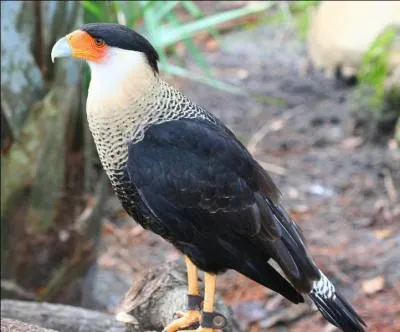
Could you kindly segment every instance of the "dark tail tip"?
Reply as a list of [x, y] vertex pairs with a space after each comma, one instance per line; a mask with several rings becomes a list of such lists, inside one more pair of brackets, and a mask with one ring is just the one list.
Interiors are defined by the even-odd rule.
[[365, 332], [366, 324], [345, 299], [336, 293], [336, 297], [333, 299], [326, 299], [314, 293], [311, 293], [310, 296], [324, 317], [332, 324], [341, 329], [345, 332]]

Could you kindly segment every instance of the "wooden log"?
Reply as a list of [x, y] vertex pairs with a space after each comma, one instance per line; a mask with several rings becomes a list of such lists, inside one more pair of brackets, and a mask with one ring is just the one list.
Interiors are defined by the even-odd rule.
[[1, 332], [56, 332], [56, 330], [52, 330], [43, 328], [36, 325], [29, 324], [16, 320], [9, 319], [5, 318], [7, 319], [1, 319]]
[[27, 323], [38, 325], [45, 328], [62, 332], [66, 331], [71, 332], [78, 332], [82, 331], [91, 332], [121, 332], [134, 331], [126, 329], [123, 323], [117, 321], [112, 315], [81, 308], [65, 305], [45, 303], [19, 301], [15, 300], [1, 300], [1, 316], [4, 318], [9, 318]]
[[[159, 267], [143, 273], [127, 292], [115, 316], [105, 313], [66, 305], [10, 300], [1, 300], [1, 317], [10, 318], [56, 330], [74, 332], [82, 331], [89, 332], [137, 332], [160, 331], [173, 320], [174, 312], [185, 310], [186, 306], [186, 274], [183, 264], [169, 263]], [[228, 326], [222, 331], [227, 332], [240, 331], [232, 316], [230, 309], [217, 297], [216, 310], [224, 315], [228, 321]]]
[[[167, 264], [143, 273], [132, 286], [126, 294], [120, 306], [117, 310], [117, 318], [127, 322], [132, 317], [132, 323], [139, 331], [152, 330], [162, 330], [166, 325], [172, 321], [174, 314], [178, 311], [184, 311], [186, 307], [187, 295], [187, 290], [186, 271], [183, 264], [176, 263], [167, 263]], [[234, 321], [231, 311], [217, 295], [216, 304], [216, 311], [224, 315], [228, 321], [228, 326], [222, 331], [227, 332], [239, 331], [238, 324]]]

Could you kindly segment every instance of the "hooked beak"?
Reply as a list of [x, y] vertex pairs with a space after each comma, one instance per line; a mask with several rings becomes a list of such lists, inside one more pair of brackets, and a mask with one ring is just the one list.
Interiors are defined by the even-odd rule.
[[51, 55], [52, 60], [54, 63], [54, 59], [58, 57], [72, 57], [88, 61], [96, 62], [100, 62], [104, 59], [108, 52], [108, 46], [104, 42], [99, 44], [97, 43], [95, 38], [94, 38], [86, 32], [79, 29], [70, 33], [56, 42], [52, 50]]
[[59, 39], [53, 47], [51, 53], [51, 57], [53, 64], [55, 58], [64, 57], [69, 57], [73, 55], [72, 49], [70, 45], [67, 41], [67, 39], [68, 38], [64, 37], [60, 39]]

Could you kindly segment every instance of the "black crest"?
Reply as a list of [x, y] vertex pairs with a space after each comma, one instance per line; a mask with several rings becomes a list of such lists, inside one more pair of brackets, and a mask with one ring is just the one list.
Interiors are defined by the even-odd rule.
[[157, 62], [159, 57], [157, 52], [147, 39], [128, 27], [123, 25], [111, 23], [91, 23], [83, 26], [79, 29], [88, 33], [93, 37], [103, 39], [109, 46], [116, 47], [123, 49], [141, 52], [145, 54], [150, 65], [156, 73], [158, 70]]

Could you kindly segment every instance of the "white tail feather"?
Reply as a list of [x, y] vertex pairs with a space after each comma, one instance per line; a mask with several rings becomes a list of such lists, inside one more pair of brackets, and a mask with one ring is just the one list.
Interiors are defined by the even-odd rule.
[[311, 292], [311, 293], [323, 298], [326, 299], [334, 300], [336, 297], [335, 287], [334, 286], [324, 274], [320, 271], [321, 277], [318, 281], [314, 281], [313, 288]]

